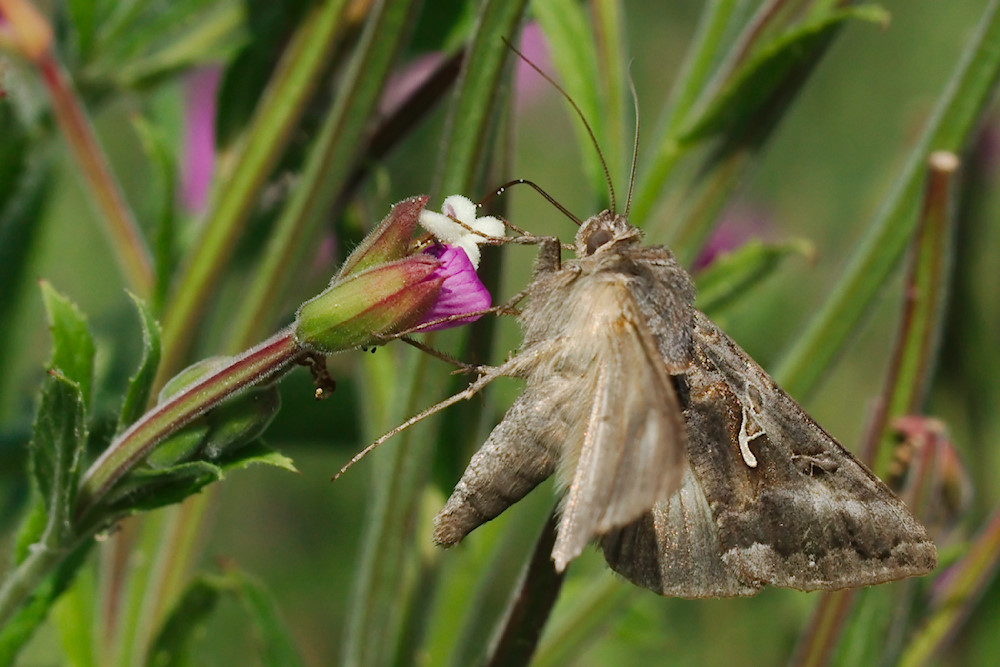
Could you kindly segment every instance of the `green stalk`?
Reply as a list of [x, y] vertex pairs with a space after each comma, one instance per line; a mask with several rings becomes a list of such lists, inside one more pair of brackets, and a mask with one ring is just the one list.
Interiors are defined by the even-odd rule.
[[[905, 285], [903, 314], [881, 400], [881, 409], [873, 419], [869, 438], [862, 448], [864, 460], [878, 473], [885, 474], [895, 449], [891, 446], [892, 431], [889, 427], [894, 418], [919, 411], [931, 379], [939, 329], [945, 314], [943, 306], [947, 283], [947, 267], [950, 263], [950, 239], [955, 220], [952, 204], [952, 191], [958, 162], [953, 154], [934, 154], [929, 161], [920, 225], [912, 242], [913, 252]], [[831, 663], [845, 628], [845, 623], [858, 598], [859, 590], [825, 592], [812, 613], [811, 619], [803, 633], [791, 664], [800, 667], [817, 667]], [[920, 517], [920, 509], [912, 501], [909, 507]]]
[[152, 259], [135, 219], [100, 147], [91, 124], [62, 65], [49, 49], [35, 62], [51, 99], [53, 111], [73, 156], [102, 215], [101, 219], [127, 283], [132, 291], [146, 299], [151, 295], [154, 281]]
[[337, 46], [344, 0], [328, 0], [307, 12], [299, 29], [292, 38], [244, 135], [244, 140], [233, 160], [236, 167], [223, 188], [218, 191], [200, 237], [192, 246], [194, 252], [185, 263], [164, 318], [163, 343], [164, 353], [156, 385], [161, 385], [180, 368], [186, 356], [199, 319], [222, 271], [228, 262], [259, 195], [260, 190], [280, 156], [329, 63], [330, 55]]
[[231, 363], [195, 382], [145, 414], [112, 442], [84, 475], [79, 490], [76, 513], [78, 519], [92, 510], [119, 479], [138, 463], [163, 439], [240, 391], [253, 385], [273, 380], [286, 372], [304, 354], [289, 327], [233, 359]]
[[834, 291], [773, 375], [791, 395], [802, 398], [818, 384], [830, 363], [851, 338], [859, 322], [896, 265], [913, 233], [917, 221], [916, 210], [927, 156], [934, 150], [961, 151], [989, 99], [1000, 68], [1000, 17], [998, 0], [991, 0], [978, 23], [979, 29], [971, 39], [921, 138], [890, 195], [870, 226], [869, 231]]
[[664, 186], [681, 156], [684, 152], [677, 140], [677, 134], [686, 121], [688, 113], [702, 92], [723, 47], [723, 40], [739, 0], [712, 0], [702, 14], [693, 41], [672, 94], [672, 101], [662, 124], [661, 139], [656, 142], [656, 151], [650, 168], [644, 171], [637, 182], [631, 212], [632, 221], [640, 224], [647, 218], [660, 198]]
[[270, 324], [296, 274], [296, 267], [302, 266], [341, 190], [348, 184], [367, 138], [366, 131], [390, 70], [419, 5], [415, 0], [381, 0], [370, 9], [364, 31], [347, 71], [341, 81], [335, 100], [309, 153], [303, 173], [273, 230], [246, 296], [234, 318], [232, 331], [239, 348], [260, 337]]

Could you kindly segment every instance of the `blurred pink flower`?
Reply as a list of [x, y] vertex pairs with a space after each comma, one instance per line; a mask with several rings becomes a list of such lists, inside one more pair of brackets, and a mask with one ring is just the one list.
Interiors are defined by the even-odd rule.
[[464, 250], [456, 246], [435, 244], [423, 252], [438, 259], [441, 263], [431, 276], [444, 278], [437, 300], [432, 308], [422, 318], [420, 324], [431, 322], [466, 313], [476, 314], [422, 328], [421, 332], [435, 331], [473, 322], [482, 316], [481, 312], [491, 306], [491, 295], [480, 280], [472, 263]]
[[439, 66], [446, 57], [442, 52], [433, 52], [418, 57], [392, 73], [384, 88], [378, 107], [380, 115], [387, 115], [391, 113], [417, 90]]
[[753, 238], [766, 237], [771, 228], [771, 215], [762, 208], [755, 205], [743, 203], [732, 206], [724, 213], [693, 265], [692, 269], [696, 272], [705, 268], [721, 255], [731, 252]]
[[[516, 94], [516, 102], [519, 108], [529, 105], [536, 99], [543, 90], [550, 88], [550, 84], [543, 79], [533, 68], [521, 58], [517, 58], [514, 78]], [[518, 47], [522, 54], [542, 71], [548, 72], [551, 67], [551, 60], [548, 46], [541, 28], [534, 21], [525, 25], [521, 33], [521, 39]]]
[[180, 202], [189, 213], [198, 213], [205, 209], [215, 167], [215, 135], [216, 95], [221, 76], [221, 66], [210, 65], [199, 68], [189, 74], [185, 83], [184, 141], [181, 174]]

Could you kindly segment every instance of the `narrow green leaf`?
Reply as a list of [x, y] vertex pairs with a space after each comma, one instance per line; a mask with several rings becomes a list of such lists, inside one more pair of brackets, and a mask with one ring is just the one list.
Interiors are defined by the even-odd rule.
[[142, 331], [143, 349], [142, 358], [135, 374], [130, 378], [128, 388], [121, 408], [117, 430], [118, 434], [142, 415], [148, 403], [160, 358], [160, 328], [144, 301], [137, 296], [130, 293], [139, 315]]
[[226, 60], [248, 37], [245, 31], [243, 3], [236, 0], [176, 0], [170, 3], [142, 3], [125, 20], [104, 22], [100, 27], [100, 37], [93, 59], [86, 65], [89, 78], [120, 88], [145, 85], [184, 67], [200, 63]]
[[162, 469], [140, 468], [132, 471], [109, 492], [102, 503], [104, 513], [111, 516], [141, 511], [146, 511], [177, 503], [198, 492], [207, 485], [223, 478], [223, 472], [220, 467], [204, 461], [193, 461]]
[[91, 0], [69, 0], [65, 3], [76, 44], [77, 58], [82, 62], [86, 62], [89, 58], [95, 42], [96, 27], [99, 20], [99, 4]]
[[[620, 141], [619, 126], [613, 121], [621, 118], [621, 90], [616, 91], [619, 97], [610, 97], [610, 91], [600, 90], [602, 69], [598, 65], [597, 46], [585, 4], [571, 0], [543, 0], [532, 3], [532, 12], [544, 32], [555, 68], [559, 73], [562, 87], [579, 107], [587, 123], [592, 127], [600, 150], [606, 154], [609, 165], [620, 166]], [[596, 208], [605, 208], [608, 204], [605, 193], [607, 189], [605, 176], [591, 139], [585, 127], [573, 113], [572, 123], [592, 192], [600, 193]]]
[[100, 660], [97, 653], [97, 625], [94, 621], [95, 611], [100, 603], [97, 591], [97, 568], [83, 568], [56, 602], [51, 611], [51, 619], [57, 630], [66, 664], [76, 667], [100, 667]]
[[245, 609], [253, 624], [260, 642], [259, 658], [265, 667], [296, 667], [304, 664], [293, 642], [288, 628], [282, 618], [276, 601], [264, 587], [241, 570], [228, 573], [230, 578], [236, 586]]
[[213, 197], [210, 211], [175, 286], [173, 298], [164, 318], [162, 373], [174, 373], [185, 358], [189, 342], [216, 281], [229, 260], [259, 195], [260, 190], [286, 146], [328, 64], [328, 59], [340, 43], [341, 15], [345, 0], [328, 0], [310, 7], [297, 32], [289, 41], [285, 52], [233, 157], [234, 170], [229, 174]]
[[48, 282], [43, 280], [40, 284], [43, 302], [47, 313], [52, 340], [52, 355], [48, 366], [56, 370], [70, 382], [78, 385], [83, 401], [88, 404], [91, 391], [95, 348], [86, 320], [75, 305], [56, 291]]
[[961, 151], [991, 95], [1000, 67], [1000, 50], [994, 47], [1000, 40], [1000, 2], [991, 0], [978, 23], [979, 29], [970, 40], [919, 142], [912, 152], [907, 165], [869, 227], [869, 231], [835, 289], [776, 371], [775, 376], [790, 394], [801, 398], [817, 385], [831, 362], [846, 343], [897, 263], [910, 238], [917, 219], [916, 213], [926, 157], [934, 150]]
[[153, 642], [146, 663], [147, 667], [175, 667], [198, 664], [195, 642], [203, 632], [211, 614], [224, 596], [235, 596], [239, 598], [255, 630], [260, 646], [258, 657], [264, 667], [295, 667], [304, 664], [293, 643], [274, 600], [262, 586], [248, 575], [238, 570], [229, 570], [223, 576], [201, 575], [192, 582], [168, 616]]
[[747, 127], [759, 123], [758, 117], [761, 109], [772, 102], [777, 91], [804, 59], [810, 59], [823, 52], [825, 46], [838, 28], [847, 20], [856, 19], [882, 24], [888, 20], [888, 14], [878, 6], [862, 5], [832, 12], [813, 22], [795, 26], [759, 49], [733, 76], [728, 83], [698, 116], [691, 126], [681, 131], [679, 141], [683, 143], [701, 141], [713, 135], [743, 136]]
[[228, 586], [220, 585], [219, 577], [209, 577], [202, 575], [192, 582], [171, 611], [153, 641], [145, 664], [149, 667], [178, 667], [197, 664], [193, 643], [202, 629], [224, 593], [228, 591]]
[[243, 469], [255, 464], [267, 465], [298, 473], [293, 461], [291, 458], [267, 446], [261, 440], [256, 440], [240, 449], [219, 463], [225, 473], [234, 469]]
[[[3, 121], [3, 117], [10, 115], [9, 105], [0, 104], [0, 175], [0, 205], [0, 276], [0, 347], [0, 368], [8, 368], [12, 355], [18, 354], [12, 339], [17, 317], [28, 294], [30, 259], [43, 226], [37, 223], [47, 201], [51, 183], [49, 151], [39, 150], [26, 162], [17, 154], [23, 152], [26, 145], [20, 131]], [[8, 381], [0, 382], [0, 394], [7, 390]]]
[[767, 243], [757, 240], [745, 244], [738, 249], [717, 259], [696, 277], [698, 308], [709, 314], [719, 311], [735, 300], [744, 297], [747, 292], [774, 273], [783, 259], [794, 254], [800, 254], [806, 257], [814, 256], [814, 248], [806, 241], [794, 240], [779, 244]]
[[60, 549], [71, 534], [70, 519], [79, 473], [79, 462], [86, 440], [85, 409], [79, 386], [53, 369], [46, 380], [34, 424], [32, 440], [29, 446], [29, 463], [32, 477], [46, 509], [47, 521], [42, 541], [47, 549]]
[[649, 168], [639, 172], [635, 188], [631, 216], [633, 222], [641, 225], [652, 211], [683, 152], [677, 140], [678, 130], [688, 117], [689, 111], [706, 88], [711, 74], [727, 44], [724, 39], [741, 15], [739, 8], [743, 3], [739, 0], [709, 0], [705, 5], [696, 31], [675, 85], [671, 93], [671, 98], [662, 115], [658, 138], [652, 142], [653, 147], [652, 158]]
[[153, 253], [155, 273], [155, 280], [151, 303], [151, 308], [154, 313], [159, 313], [167, 296], [176, 261], [175, 237], [177, 186], [177, 160], [162, 130], [148, 121], [142, 116], [135, 116], [132, 123], [140, 139], [147, 158], [153, 169], [154, 184], [151, 189], [155, 192], [154, 197], [158, 201], [155, 230], [153, 237]]

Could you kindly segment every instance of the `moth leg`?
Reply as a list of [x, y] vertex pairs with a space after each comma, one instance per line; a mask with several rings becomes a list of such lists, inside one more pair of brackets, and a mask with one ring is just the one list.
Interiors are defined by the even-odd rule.
[[381, 436], [358, 453], [334, 475], [333, 480], [337, 479], [351, 467], [384, 442], [397, 434], [436, 413], [462, 400], [469, 400], [484, 387], [498, 377], [509, 374], [508, 368], [511, 364], [507, 363], [498, 367], [479, 367], [483, 374], [463, 391], [457, 393], [422, 411]]
[[425, 353], [449, 364], [455, 366], [458, 370], [454, 373], [474, 373], [482, 375], [486, 372], [486, 367], [479, 365], [466, 363], [436, 349], [407, 335], [399, 335], [400, 340]]
[[562, 245], [559, 239], [555, 237], [539, 237], [540, 250], [535, 265], [535, 273], [548, 272], [557, 271], [561, 269], [561, 253]]

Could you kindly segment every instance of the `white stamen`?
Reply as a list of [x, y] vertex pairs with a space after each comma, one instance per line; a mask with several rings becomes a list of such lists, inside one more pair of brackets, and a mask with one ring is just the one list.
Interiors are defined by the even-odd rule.
[[505, 227], [499, 219], [491, 216], [476, 217], [476, 204], [462, 195], [453, 195], [446, 198], [442, 205], [442, 213], [426, 210], [421, 211], [419, 224], [436, 237], [440, 242], [463, 248], [475, 268], [478, 268], [480, 256], [479, 245], [491, 237], [504, 237]]

